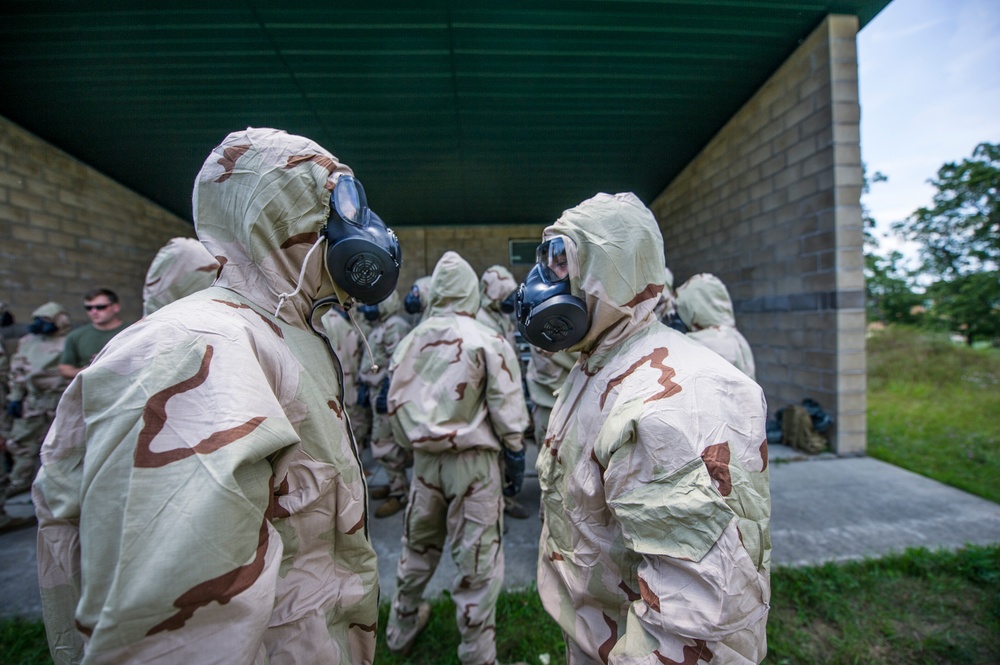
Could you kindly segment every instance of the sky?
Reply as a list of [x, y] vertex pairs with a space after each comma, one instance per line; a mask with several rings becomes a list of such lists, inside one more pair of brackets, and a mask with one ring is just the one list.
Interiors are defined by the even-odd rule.
[[895, 221], [903, 220], [921, 206], [931, 206], [935, 188], [928, 183], [944, 163], [968, 159], [979, 142], [1000, 143], [1000, 0], [894, 0], [858, 33], [859, 85], [861, 112], [861, 155], [869, 173], [882, 172], [889, 181], [871, 184], [871, 192], [861, 200], [877, 223], [881, 252], [899, 248], [912, 266], [916, 254], [913, 245], [884, 235]]

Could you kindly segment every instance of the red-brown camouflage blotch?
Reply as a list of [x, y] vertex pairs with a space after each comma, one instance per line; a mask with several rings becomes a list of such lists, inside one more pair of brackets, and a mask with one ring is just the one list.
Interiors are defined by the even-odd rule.
[[252, 147], [249, 145], [238, 145], [234, 146], [226, 147], [223, 152], [223, 156], [216, 162], [224, 167], [224, 173], [214, 181], [217, 183], [222, 183], [229, 179], [233, 174], [235, 166], [237, 160]]
[[732, 492], [732, 480], [730, 468], [731, 452], [728, 442], [723, 442], [718, 444], [710, 445], [702, 452], [701, 457], [710, 475], [718, 484], [719, 492], [724, 496], [729, 496]]

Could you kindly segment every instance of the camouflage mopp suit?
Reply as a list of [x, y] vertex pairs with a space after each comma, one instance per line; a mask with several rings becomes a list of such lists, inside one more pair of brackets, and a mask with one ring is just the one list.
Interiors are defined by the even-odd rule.
[[329, 196], [336, 179], [352, 171], [315, 142], [272, 129], [249, 129], [231, 134], [210, 155], [197, 176], [193, 199], [196, 234], [223, 266], [215, 285], [168, 305], [119, 334], [68, 388], [42, 452], [43, 466], [33, 490], [39, 522], [39, 577], [51, 654], [56, 663], [371, 663], [374, 657], [378, 591], [376, 558], [368, 534], [366, 490], [360, 461], [345, 415], [336, 362], [308, 320], [313, 302], [336, 292], [320, 251], [314, 251], [330, 211]]
[[399, 651], [412, 642], [420, 630], [422, 593], [439, 563], [446, 540], [451, 543], [451, 553], [459, 572], [452, 589], [461, 641], [458, 652], [461, 663], [493, 663], [496, 656], [495, 607], [505, 572], [502, 539], [502, 481], [498, 453], [505, 447], [520, 452], [527, 420], [517, 360], [509, 344], [474, 318], [479, 306], [478, 279], [467, 262], [451, 250], [441, 257], [432, 274], [428, 317], [404, 338], [394, 353], [390, 369], [393, 377], [388, 399], [389, 413], [398, 439], [407, 441], [414, 451], [413, 477], [404, 525], [403, 548], [397, 571], [397, 587], [386, 631], [388, 647]]
[[32, 312], [32, 318], [42, 317], [53, 322], [55, 329], [51, 334], [26, 334], [19, 340], [16, 351], [10, 360], [8, 401], [21, 403], [20, 415], [12, 420], [6, 447], [14, 462], [9, 474], [0, 469], [0, 499], [29, 489], [39, 466], [39, 456], [42, 443], [54, 419], [57, 405], [69, 382], [57, 370], [67, 335], [71, 328], [69, 315], [63, 306], [50, 301]]
[[583, 353], [560, 391], [537, 462], [544, 514], [538, 565], [538, 590], [546, 610], [558, 622], [566, 638], [569, 664], [759, 663], [766, 654], [765, 628], [769, 605], [770, 515], [764, 397], [759, 387], [729, 363], [657, 321], [654, 310], [665, 282], [662, 239], [653, 216], [633, 194], [600, 195], [566, 212], [544, 232], [546, 238], [561, 234], [570, 239], [569, 272], [573, 293], [586, 301], [591, 325], [585, 338], [571, 349]]

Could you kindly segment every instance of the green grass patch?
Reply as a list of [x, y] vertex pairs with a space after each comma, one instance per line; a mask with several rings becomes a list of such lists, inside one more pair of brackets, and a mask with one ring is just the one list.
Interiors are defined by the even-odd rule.
[[974, 349], [956, 345], [944, 337], [905, 328], [892, 327], [868, 339], [868, 454], [874, 457], [996, 502], [1000, 499], [1000, 426], [1000, 353], [991, 348]]
[[[913, 549], [899, 555], [856, 562], [804, 568], [776, 568], [772, 575], [772, 607], [768, 627], [769, 654], [764, 663], [780, 665], [844, 664], [887, 665], [994, 665], [1000, 658], [1000, 546], [976, 547], [954, 552]], [[522, 660], [536, 665], [540, 654], [548, 654], [553, 665], [564, 662], [564, 647], [560, 630], [545, 613], [535, 591], [502, 594], [498, 603], [498, 661]], [[457, 663], [458, 634], [452, 600], [446, 596], [435, 601], [432, 618], [407, 658], [393, 657], [384, 644], [384, 630], [389, 607], [381, 607], [376, 664], [439, 665]], [[10, 618], [0, 622], [0, 664], [37, 665], [49, 663], [42, 623]]]

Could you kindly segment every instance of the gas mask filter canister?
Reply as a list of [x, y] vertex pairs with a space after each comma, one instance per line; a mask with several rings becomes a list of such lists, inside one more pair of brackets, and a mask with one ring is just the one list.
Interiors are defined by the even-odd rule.
[[336, 284], [351, 297], [365, 304], [375, 304], [387, 298], [396, 287], [401, 263], [401, 251], [398, 240], [381, 218], [368, 208], [365, 192], [359, 181], [352, 176], [343, 175], [338, 180], [331, 195], [331, 213], [323, 232], [327, 240], [327, 267]]
[[536, 252], [536, 263], [516, 292], [515, 313], [519, 331], [530, 344], [547, 351], [553, 352], [569, 348], [581, 341], [589, 330], [589, 318], [585, 302], [571, 293], [566, 252], [567, 239], [558, 236], [541, 243]]

